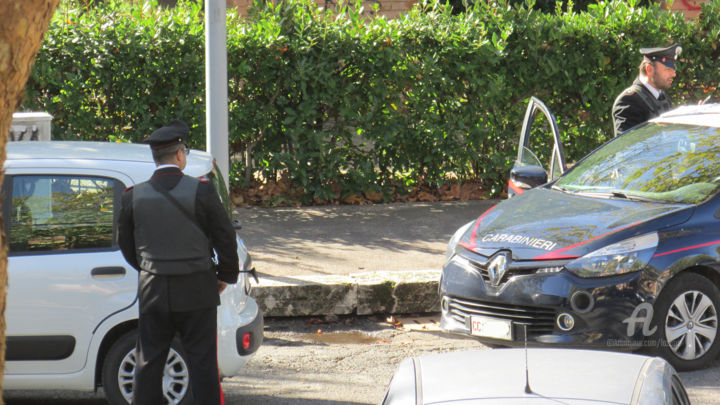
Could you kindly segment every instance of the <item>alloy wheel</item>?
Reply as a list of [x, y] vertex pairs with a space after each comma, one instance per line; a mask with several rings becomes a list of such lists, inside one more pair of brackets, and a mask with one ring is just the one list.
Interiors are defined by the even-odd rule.
[[[184, 399], [187, 394], [189, 383], [189, 373], [186, 362], [180, 354], [171, 347], [166, 364], [162, 381], [165, 404], [178, 404]], [[119, 368], [118, 377], [118, 385], [124, 398], [126, 399], [127, 403], [131, 403], [133, 388], [133, 381], [136, 364], [136, 352], [132, 349], [123, 359]]]
[[668, 309], [665, 324], [665, 334], [669, 347], [675, 355], [685, 360], [693, 360], [703, 356], [710, 348], [715, 340], [718, 329], [718, 320], [717, 309], [710, 297], [699, 291], [693, 290], [684, 292], [676, 297]]

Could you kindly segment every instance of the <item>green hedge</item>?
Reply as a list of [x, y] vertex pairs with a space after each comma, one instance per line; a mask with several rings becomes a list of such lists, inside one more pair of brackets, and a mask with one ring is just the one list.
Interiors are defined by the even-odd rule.
[[[419, 6], [400, 19], [370, 18], [357, 7], [342, 7], [334, 13], [324, 12], [307, 0], [287, 0], [277, 5], [258, 5], [249, 19], [228, 13], [229, 130], [233, 159], [231, 181], [234, 186], [247, 186], [251, 181], [288, 179], [304, 202], [332, 201], [363, 192], [381, 192], [387, 197], [420, 185], [438, 187], [450, 181], [481, 181], [494, 195], [502, 191], [516, 151], [518, 135], [527, 100], [534, 95], [545, 101], [558, 119], [569, 161], [578, 159], [612, 136], [610, 110], [615, 96], [636, 77], [640, 47], [681, 42], [684, 52], [672, 94], [677, 103], [692, 102], [718, 92], [715, 88], [720, 72], [720, 0], [706, 2], [699, 21], [685, 21], [682, 15], [619, 0], [589, 6], [582, 14], [559, 8], [552, 14], [532, 10], [532, 4], [508, 7], [479, 1], [467, 12], [454, 15], [448, 6]], [[91, 9], [64, 7], [57, 13], [37, 60], [24, 107], [53, 114], [53, 138], [140, 141], [149, 131], [178, 116], [192, 123], [192, 146], [204, 148], [204, 57], [203, 10], [191, 1], [169, 10], [151, 4], [132, 5], [110, 1]]]

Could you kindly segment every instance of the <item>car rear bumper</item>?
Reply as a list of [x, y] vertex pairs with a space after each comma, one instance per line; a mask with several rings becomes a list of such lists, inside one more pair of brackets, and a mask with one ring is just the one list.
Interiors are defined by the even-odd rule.
[[[218, 366], [221, 377], [227, 377], [236, 375], [255, 353], [262, 344], [264, 323], [262, 312], [253, 298], [248, 297], [244, 310], [233, 315], [224, 314], [218, 318]], [[249, 337], [249, 343], [246, 349], [244, 341], [247, 333]]]
[[[261, 311], [258, 307], [257, 315], [249, 324], [236, 329], [236, 349], [240, 356], [249, 356], [255, 353], [262, 344], [264, 337], [263, 333], [264, 325], [264, 319]], [[257, 306], [256, 301], [252, 300], [256, 308]]]
[[[652, 305], [654, 298], [655, 280], [649, 280], [645, 271], [617, 276], [591, 279], [580, 278], [565, 270], [552, 273], [533, 273], [513, 275], [498, 286], [492, 286], [476, 269], [460, 267], [457, 262], [450, 261], [444, 267], [440, 287], [442, 315], [441, 328], [448, 332], [472, 336], [488, 343], [511, 346], [524, 344], [526, 335], [528, 344], [535, 345], [553, 344], [576, 347], [605, 347], [615, 349], [629, 348], [633, 349], [646, 344], [652, 328]], [[488, 318], [501, 320], [510, 330], [510, 335], [500, 339], [472, 334], [471, 322]], [[568, 328], [565, 322], [570, 317], [573, 325]]]

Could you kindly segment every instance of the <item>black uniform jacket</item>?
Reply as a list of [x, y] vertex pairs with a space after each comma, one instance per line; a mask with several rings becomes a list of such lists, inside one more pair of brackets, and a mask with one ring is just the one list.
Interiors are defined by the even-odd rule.
[[617, 98], [614, 103], [612, 113], [614, 126], [615, 136], [637, 125], [656, 117], [672, 108], [672, 103], [668, 95], [663, 91], [660, 92], [660, 97], [656, 98], [642, 83], [639, 79], [636, 79], [631, 87], [624, 90]]
[[[217, 275], [210, 271], [178, 276], [161, 276], [142, 271], [137, 260], [134, 235], [133, 200], [133, 187], [129, 188], [123, 193], [122, 204], [118, 221], [118, 239], [121, 250], [127, 262], [140, 272], [139, 287], [140, 311], [188, 311], [217, 306], [219, 302], [217, 279], [231, 284], [237, 282], [239, 271], [239, 266], [235, 231], [228, 215], [211, 183], [204, 180], [199, 183], [195, 204], [197, 221], [208, 237], [211, 245], [217, 253], [218, 265]], [[183, 174], [178, 167], [157, 169], [149, 181], [159, 187], [170, 190], [178, 184]], [[177, 221], [187, 221], [187, 217], [181, 216]]]

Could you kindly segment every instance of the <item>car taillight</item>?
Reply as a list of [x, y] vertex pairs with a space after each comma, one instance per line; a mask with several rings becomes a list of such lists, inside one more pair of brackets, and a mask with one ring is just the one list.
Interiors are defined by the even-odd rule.
[[245, 332], [243, 335], [242, 340], [243, 348], [246, 350], [250, 349], [251, 345], [251, 336], [250, 332]]

